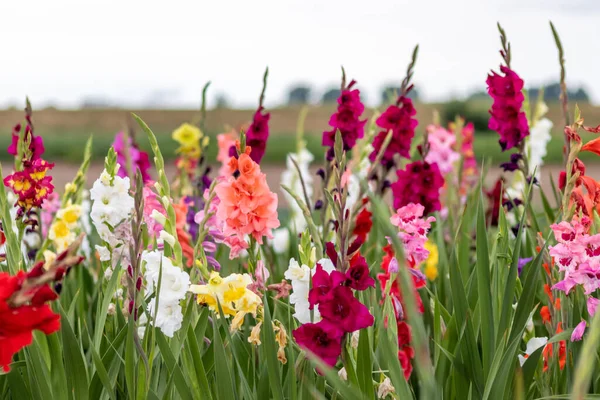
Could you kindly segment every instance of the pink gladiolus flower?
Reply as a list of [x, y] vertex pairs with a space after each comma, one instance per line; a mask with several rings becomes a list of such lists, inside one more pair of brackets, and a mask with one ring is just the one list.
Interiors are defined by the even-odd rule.
[[582, 320], [575, 328], [572, 333], [570, 341], [572, 342], [581, 340], [585, 331], [586, 325], [586, 321]]
[[589, 297], [587, 300], [587, 309], [590, 316], [593, 317], [595, 314], [597, 307], [600, 302], [600, 300], [597, 299], [593, 297]]
[[231, 157], [230, 151], [232, 147], [235, 149], [236, 134], [235, 131], [230, 131], [232, 132], [218, 134], [217, 136], [218, 150], [217, 161], [221, 162], [221, 167], [219, 170], [219, 176], [227, 177], [231, 175], [235, 172], [229, 166], [229, 161]]
[[415, 204], [411, 203], [398, 209], [396, 214], [389, 219], [393, 225], [398, 227], [399, 231], [398, 236], [401, 240], [403, 244], [405, 256], [409, 262], [414, 265], [418, 265], [425, 261], [429, 255], [429, 251], [424, 247], [427, 240], [427, 235], [431, 226], [431, 223], [435, 221], [435, 217], [431, 217], [423, 218], [424, 207], [420, 204]]
[[436, 163], [438, 166], [443, 176], [453, 171], [454, 165], [460, 158], [459, 153], [454, 150], [453, 147], [456, 141], [455, 135], [444, 128], [431, 125], [427, 127], [428, 135], [427, 137], [430, 148], [425, 159], [430, 164]]

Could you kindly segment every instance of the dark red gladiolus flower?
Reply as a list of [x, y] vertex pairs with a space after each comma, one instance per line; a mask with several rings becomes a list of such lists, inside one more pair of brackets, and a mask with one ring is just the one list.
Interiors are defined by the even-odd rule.
[[338, 255], [335, 246], [332, 242], [327, 242], [326, 244], [326, 248], [325, 250], [327, 255], [332, 262], [335, 267], [337, 268], [338, 260]]
[[439, 193], [444, 184], [444, 179], [436, 163], [430, 164], [424, 161], [416, 161], [407, 165], [404, 170], [399, 170], [396, 172], [398, 177], [397, 181], [391, 185], [394, 199], [394, 208], [397, 209], [410, 203], [420, 204], [424, 206], [424, 215], [441, 210], [441, 204], [439, 200]]
[[398, 331], [398, 344], [401, 349], [404, 345], [409, 345], [412, 339], [411, 330], [410, 326], [404, 321], [399, 321], [397, 325]]
[[372, 213], [365, 208], [358, 214], [355, 225], [353, 230], [353, 234], [363, 239], [363, 243], [365, 241], [367, 236], [371, 229], [373, 224], [371, 219]]
[[372, 325], [374, 320], [367, 307], [354, 297], [352, 290], [346, 286], [337, 286], [332, 289], [326, 301], [319, 303], [319, 310], [323, 319], [333, 324], [346, 332], [351, 332], [365, 328]]
[[331, 366], [335, 365], [341, 353], [341, 340], [343, 333], [333, 325], [324, 320], [317, 323], [309, 323], [303, 324], [293, 332], [294, 338], [301, 348], [308, 350], [318, 356], [327, 364]]
[[334, 156], [335, 135], [339, 129], [343, 143], [343, 149], [347, 151], [351, 150], [355, 145], [357, 140], [364, 136], [364, 127], [367, 121], [366, 119], [360, 121], [360, 117], [364, 110], [364, 106], [360, 100], [360, 92], [358, 89], [350, 90], [356, 82], [352, 80], [346, 89], [342, 90], [337, 102], [338, 106], [337, 110], [330, 118], [329, 124], [333, 129], [323, 132], [322, 145], [330, 147], [327, 153], [327, 159], [332, 160]]
[[491, 117], [488, 125], [489, 129], [499, 132], [500, 138], [499, 142], [503, 152], [504, 151], [518, 146], [523, 139], [529, 135], [529, 128], [527, 119], [525, 113], [521, 110], [524, 99], [522, 91], [524, 84], [523, 80], [513, 71], [505, 66], [501, 66], [500, 69], [504, 76], [500, 75], [495, 72], [488, 76], [486, 82], [488, 86], [488, 92], [493, 100], [493, 104], [490, 110]]
[[361, 291], [365, 290], [369, 287], [375, 287], [375, 281], [369, 274], [369, 268], [365, 259], [359, 252], [352, 257], [350, 261], [350, 268], [346, 272], [347, 283], [350, 288]]
[[54, 313], [45, 302], [56, 299], [56, 295], [47, 284], [36, 289], [29, 304], [16, 307], [11, 307], [8, 302], [15, 292], [20, 290], [24, 281], [27, 277], [26, 273], [22, 271], [15, 276], [11, 276], [6, 273], [0, 273], [0, 366], [4, 372], [10, 371], [10, 364], [14, 355], [24, 347], [33, 342], [32, 330], [39, 330], [47, 334], [55, 332], [60, 328], [60, 315]]
[[250, 156], [258, 165], [263, 157], [266, 150], [266, 146], [269, 135], [269, 125], [270, 113], [263, 113], [264, 108], [261, 105], [254, 114], [253, 121], [246, 133], [247, 140], [246, 144], [252, 148]]
[[504, 202], [508, 200], [505, 195], [504, 188], [504, 182], [502, 178], [499, 178], [496, 182], [492, 190], [488, 191], [485, 193], [489, 201], [489, 205], [486, 214], [487, 219], [492, 226], [497, 226], [498, 224], [499, 214], [500, 208]]
[[390, 169], [394, 163], [394, 157], [397, 153], [400, 157], [410, 158], [411, 143], [414, 136], [418, 121], [412, 117], [416, 115], [416, 111], [410, 98], [404, 96], [400, 96], [395, 105], [390, 105], [376, 121], [377, 126], [383, 129], [375, 138], [373, 142], [374, 151], [369, 155], [369, 159], [374, 163], [390, 130], [392, 131], [391, 141], [385, 150], [381, 160], [381, 164]]
[[317, 263], [315, 273], [312, 278], [312, 287], [309, 292], [308, 301], [309, 299], [310, 309], [313, 309], [314, 305], [320, 304], [329, 298], [331, 290], [345, 281], [346, 279], [345, 275], [338, 271], [332, 271], [330, 274], [325, 271], [320, 264]]

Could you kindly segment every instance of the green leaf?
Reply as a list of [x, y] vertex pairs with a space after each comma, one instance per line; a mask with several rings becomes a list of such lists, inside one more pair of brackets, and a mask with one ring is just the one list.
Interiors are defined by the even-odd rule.
[[372, 366], [373, 363], [372, 358], [372, 354], [369, 340], [368, 329], [362, 329], [359, 334], [359, 339], [357, 359], [357, 367], [356, 367], [358, 382], [364, 396], [369, 399], [375, 399], [375, 392], [373, 387]]
[[491, 301], [493, 297], [491, 290], [490, 267], [487, 234], [483, 206], [482, 194], [480, 191], [479, 198], [477, 216], [476, 243], [477, 263], [476, 261], [477, 274], [479, 309], [481, 324], [482, 352], [483, 356], [484, 380], [488, 376], [495, 350], [495, 339], [493, 310]]
[[82, 353], [82, 349], [78, 346], [79, 342], [63, 309], [60, 307], [61, 318], [62, 318], [61, 324], [62, 344], [64, 353], [67, 381], [69, 388], [73, 393], [74, 398], [78, 400], [83, 400], [88, 399], [88, 395], [89, 379], [88, 375], [87, 364]]
[[160, 350], [163, 359], [171, 376], [173, 377], [175, 387], [182, 398], [188, 400], [192, 400], [193, 398], [192, 394], [186, 380], [168, 343], [163, 333], [156, 329], [155, 330], [156, 340]]
[[212, 346], [215, 356], [215, 368], [217, 396], [218, 399], [239, 399], [235, 392], [234, 377], [231, 375], [232, 369], [229, 364], [224, 345], [218, 327], [215, 327], [214, 332]]
[[279, 362], [277, 358], [277, 351], [275, 339], [275, 334], [272, 327], [272, 323], [270, 311], [268, 303], [268, 299], [265, 294], [263, 298], [264, 320], [263, 325], [261, 330], [262, 342], [261, 346], [266, 357], [267, 372], [268, 372], [272, 398], [280, 400], [284, 399], [283, 390], [281, 383], [281, 377], [279, 367]]

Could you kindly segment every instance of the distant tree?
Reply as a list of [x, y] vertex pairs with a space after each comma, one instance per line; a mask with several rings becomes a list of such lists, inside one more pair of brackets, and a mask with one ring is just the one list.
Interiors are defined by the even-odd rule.
[[218, 93], [215, 99], [216, 104], [216, 108], [228, 108], [229, 106], [229, 101], [225, 94], [223, 93]]
[[301, 104], [305, 104], [309, 103], [311, 91], [310, 87], [303, 85], [296, 85], [289, 90], [288, 97], [288, 104], [291, 105]]
[[[544, 100], [550, 102], [555, 101], [559, 101], [560, 97], [561, 89], [559, 83], [552, 83], [544, 86]], [[582, 86], [578, 88], [573, 90], [567, 89], [567, 94], [570, 100], [584, 102], [589, 102], [589, 95]], [[539, 87], [534, 87], [529, 90], [529, 95], [531, 99], [535, 99], [539, 96], [540, 89]]]
[[467, 98], [468, 101], [473, 101], [480, 100], [489, 99], [489, 94], [485, 91], [481, 90], [477, 90], [469, 95]]
[[[392, 85], [385, 85], [381, 92], [381, 104], [385, 104], [395, 100], [400, 92], [400, 87]], [[419, 93], [417, 89], [413, 87], [411, 91], [408, 93], [408, 97], [415, 101], [419, 100]]]
[[329, 88], [323, 95], [321, 99], [321, 103], [326, 104], [332, 103], [336, 102], [340, 94], [340, 89], [338, 88]]
[[106, 98], [99, 96], [87, 96], [82, 99], [80, 107], [85, 109], [96, 108], [107, 108], [111, 106], [111, 102]]

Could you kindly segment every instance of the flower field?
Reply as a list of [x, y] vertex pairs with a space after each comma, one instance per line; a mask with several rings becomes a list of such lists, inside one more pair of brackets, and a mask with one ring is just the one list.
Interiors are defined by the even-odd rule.
[[[168, 147], [136, 113], [131, 116], [141, 131], [123, 130], [113, 136], [99, 176], [87, 176], [96, 151], [93, 137], [87, 139], [79, 168], [63, 188], [53, 183], [54, 160], [28, 99], [22, 121], [11, 130], [0, 174], [0, 399], [537, 399], [582, 398], [599, 392], [600, 316], [596, 315], [600, 285], [600, 183], [586, 173], [586, 164], [600, 155], [600, 121], [588, 124], [577, 105], [568, 103], [563, 47], [553, 26], [562, 86], [561, 116], [551, 120], [542, 95], [530, 102], [522, 77], [511, 66], [511, 48], [506, 34], [500, 26], [500, 65], [490, 71], [486, 82], [490, 98], [489, 123], [502, 164], [476, 152], [477, 131], [459, 115], [452, 121], [441, 121], [437, 114], [421, 117], [409, 95], [418, 69], [416, 46], [399, 90], [382, 109], [367, 111], [361, 99], [360, 84], [342, 69], [340, 95], [317, 144], [309, 146], [304, 127], [306, 109], [299, 111], [296, 136], [273, 141], [270, 111], [264, 107], [268, 78], [267, 68], [257, 107], [248, 125], [210, 137], [206, 133], [207, 113], [203, 104], [198, 120], [183, 121], [168, 137]], [[540, 184], [552, 129], [559, 129], [561, 172], [548, 187]], [[279, 188], [265, 173], [269, 151], [284, 142], [288, 149]], [[492, 182], [485, 178], [492, 166], [504, 170], [500, 178]]]

